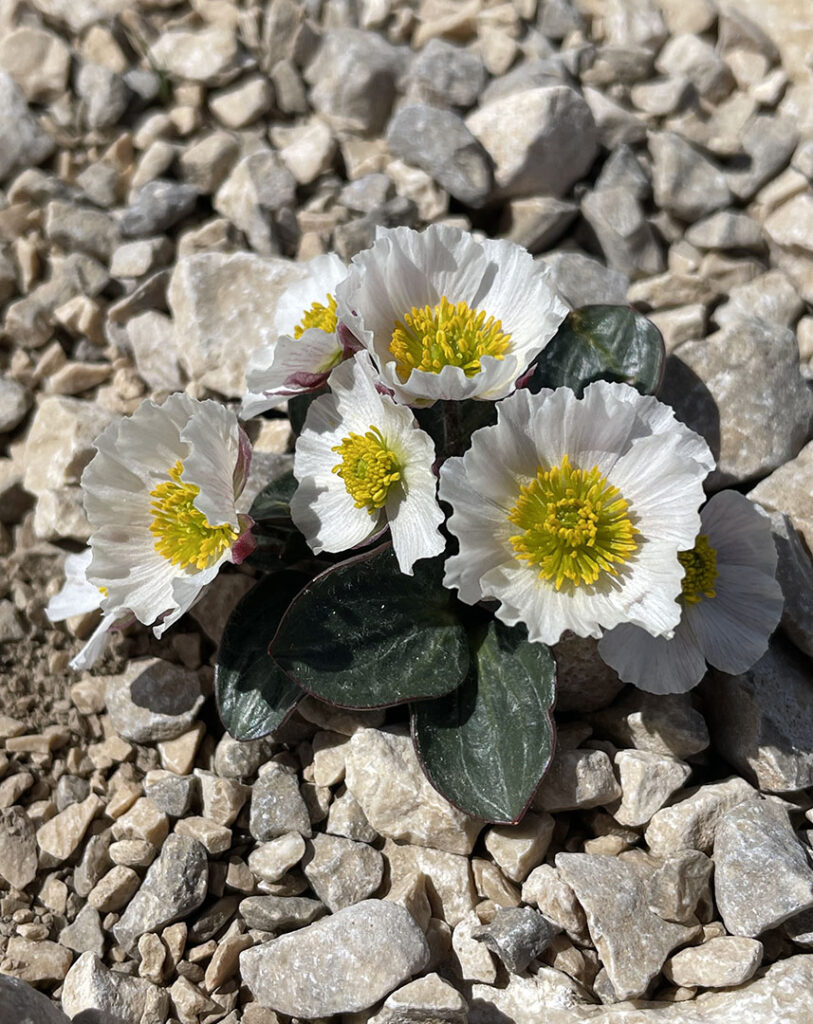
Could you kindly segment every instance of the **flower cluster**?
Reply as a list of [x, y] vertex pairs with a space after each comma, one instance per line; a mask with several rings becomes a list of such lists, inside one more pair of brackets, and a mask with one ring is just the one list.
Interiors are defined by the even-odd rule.
[[[705, 440], [677, 421], [670, 408], [627, 384], [598, 379], [578, 389], [526, 386], [538, 361], [570, 312], [553, 287], [547, 266], [510, 242], [478, 239], [452, 227], [434, 226], [421, 233], [404, 228], [381, 230], [374, 244], [346, 265], [333, 253], [312, 260], [276, 310], [274, 343], [256, 351], [249, 362], [242, 415], [249, 418], [310, 392], [308, 413], [296, 443], [290, 517], [315, 554], [353, 552], [388, 536], [401, 573], [412, 576], [417, 562], [446, 554], [442, 582], [466, 605], [483, 607], [507, 627], [524, 626], [529, 642], [554, 645], [566, 631], [600, 639], [600, 654], [624, 679], [652, 692], [680, 692], [700, 682], [708, 663], [727, 671], [742, 672], [763, 653], [781, 612], [775, 553], [767, 522], [743, 495], [723, 491], [704, 505], [704, 481], [715, 463]], [[160, 406], [148, 402], [102, 435], [82, 481], [92, 534], [89, 555], [69, 564], [69, 585], [50, 607], [52, 618], [98, 605], [104, 617], [79, 664], [88, 664], [106, 630], [134, 618], [161, 633], [188, 609], [226, 561], [239, 562], [251, 551], [251, 522], [240, 499], [248, 468], [248, 446], [235, 414], [215, 402], [197, 402], [179, 393]], [[495, 412], [479, 429], [460, 432], [461, 411], [477, 406]]]

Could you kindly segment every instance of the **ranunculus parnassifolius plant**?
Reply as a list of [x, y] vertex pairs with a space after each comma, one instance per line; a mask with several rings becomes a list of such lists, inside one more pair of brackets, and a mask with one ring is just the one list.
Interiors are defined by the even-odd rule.
[[289, 397], [322, 388], [330, 372], [346, 355], [345, 346], [340, 336], [336, 312], [336, 287], [347, 277], [347, 269], [343, 261], [333, 252], [315, 257], [305, 264], [303, 276], [286, 290], [277, 307], [274, 319], [274, 341], [254, 351], [249, 359], [246, 371], [247, 393], [244, 397], [242, 411], [244, 417], [254, 416], [284, 403]]
[[678, 554], [684, 573], [678, 603], [682, 615], [672, 638], [655, 637], [627, 622], [606, 633], [599, 644], [599, 654], [623, 679], [648, 692], [661, 694], [684, 692], [701, 682], [708, 664], [727, 673], [743, 673], [766, 652], [770, 636], [779, 623], [783, 605], [782, 591], [775, 577], [777, 557], [769, 520], [744, 496], [731, 490], [715, 494], [702, 509], [700, 530], [692, 547]]
[[364, 351], [337, 367], [329, 378], [330, 393], [313, 401], [296, 445], [294, 474], [299, 484], [291, 502], [291, 517], [315, 552], [342, 552], [365, 542], [388, 526], [401, 572], [412, 574], [414, 561], [441, 553], [446, 543], [438, 528], [445, 518], [436, 500], [435, 449], [432, 439], [418, 426], [411, 410], [378, 391], [376, 373], [368, 354]]
[[506, 241], [479, 240], [453, 227], [434, 225], [419, 233], [407, 228], [381, 229], [373, 246], [353, 257], [347, 278], [336, 289], [339, 318], [372, 354], [383, 383], [401, 404], [431, 406], [436, 400], [499, 400], [512, 392], [526, 368], [552, 338], [569, 310], [552, 285], [548, 268], [519, 246]]
[[82, 475], [85, 509], [91, 526], [90, 559], [84, 570], [88, 584], [102, 595], [100, 606], [106, 619], [113, 615], [110, 626], [128, 615], [153, 629], [158, 637], [192, 606], [225, 562], [240, 562], [253, 547], [249, 518], [238, 510], [238, 500], [246, 480], [251, 450], [234, 414], [215, 401], [198, 402], [184, 394], [174, 394], [160, 406], [147, 399], [131, 416], [111, 424], [95, 441], [97, 452]]
[[698, 531], [704, 479], [714, 462], [705, 440], [678, 422], [669, 408], [625, 385], [600, 381], [588, 386], [581, 400], [567, 387], [533, 394], [523, 389], [498, 404], [498, 424], [476, 431], [464, 457], [448, 459], [441, 468], [440, 496], [453, 509], [447, 525], [459, 542], [459, 552], [448, 559], [444, 581], [469, 605], [488, 598], [499, 602], [495, 615], [508, 625], [524, 624], [532, 641], [555, 644], [567, 629], [580, 636], [595, 637], [621, 623], [632, 623], [655, 636], [670, 636], [681, 616], [677, 603], [683, 570], [677, 553], [691, 545]]

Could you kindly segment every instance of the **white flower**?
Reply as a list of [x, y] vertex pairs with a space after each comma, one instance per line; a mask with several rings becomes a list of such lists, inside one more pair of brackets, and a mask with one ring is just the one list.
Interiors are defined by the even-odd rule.
[[240, 562], [253, 548], [249, 519], [237, 512], [236, 501], [245, 481], [251, 449], [233, 413], [214, 401], [198, 402], [184, 394], [173, 394], [160, 407], [147, 399], [131, 416], [112, 424], [94, 441], [97, 452], [81, 476], [87, 514], [92, 530], [90, 541], [92, 560], [85, 572], [88, 582], [105, 593], [101, 606], [104, 613], [127, 610], [144, 625], [153, 625], [158, 637], [192, 606], [225, 561]]
[[416, 425], [412, 412], [377, 390], [375, 370], [367, 353], [360, 353], [335, 369], [328, 380], [332, 393], [316, 399], [309, 408], [303, 430], [296, 444], [294, 472], [299, 484], [291, 503], [291, 517], [315, 552], [338, 552], [361, 544], [389, 525], [394, 551], [402, 572], [411, 575], [414, 561], [441, 553], [445, 544], [438, 528], [444, 516], [436, 500], [436, 480], [432, 470], [435, 454], [433, 440]]
[[783, 602], [781, 589], [775, 577], [777, 557], [768, 519], [745, 497], [735, 491], [722, 491], [711, 498], [701, 512], [701, 527], [692, 549], [678, 555], [685, 571], [679, 603], [683, 614], [672, 638], [654, 637], [633, 625], [621, 625], [606, 634], [598, 645], [601, 656], [623, 679], [648, 692], [659, 694], [685, 692], [698, 684], [706, 673], [707, 662], [721, 671], [737, 674], [748, 670], [767, 650], [769, 639], [780, 619]]
[[554, 644], [567, 629], [581, 636], [599, 637], [602, 630], [630, 620], [653, 634], [668, 635], [678, 623], [682, 568], [676, 553], [692, 544], [699, 525], [698, 507], [703, 499], [702, 481], [714, 463], [705, 441], [677, 421], [669, 408], [625, 385], [598, 382], [588, 386], [581, 400], [567, 387], [534, 395], [523, 389], [498, 404], [498, 423], [473, 433], [470, 450], [461, 458], [448, 459], [441, 469], [439, 495], [454, 509], [447, 526], [459, 539], [459, 553], [447, 559], [445, 585], [458, 588], [461, 600], [471, 605], [486, 597], [500, 601], [496, 616], [509, 625], [525, 622], [531, 640]]
[[372, 353], [382, 379], [400, 403], [429, 406], [439, 399], [458, 400], [473, 398], [496, 400], [509, 394], [529, 364], [551, 339], [569, 311], [548, 281], [549, 270], [519, 246], [506, 241], [478, 240], [455, 228], [435, 224], [420, 233], [407, 228], [381, 229], [373, 247], [354, 256], [346, 281], [336, 289], [339, 318]]
[[335, 253], [317, 256], [303, 265], [304, 276], [288, 287], [278, 303], [274, 320], [275, 341], [258, 349], [250, 356], [246, 371], [247, 393], [243, 398], [242, 415], [247, 418], [284, 403], [291, 396], [320, 388], [324, 384], [331, 369], [345, 357], [345, 345], [337, 330], [336, 303], [335, 295], [336, 287], [347, 275], [347, 267]]
[[[45, 611], [51, 621], [58, 622], [72, 616], [85, 614], [101, 609], [104, 601], [104, 592], [87, 580], [86, 571], [91, 562], [92, 552], [90, 547], [79, 553], [67, 555], [65, 562], [65, 581], [61, 590], [50, 599]], [[91, 635], [79, 653], [71, 660], [70, 665], [75, 671], [91, 667], [103, 653], [110, 630], [123, 628], [135, 619], [127, 609], [114, 609], [105, 612]]]

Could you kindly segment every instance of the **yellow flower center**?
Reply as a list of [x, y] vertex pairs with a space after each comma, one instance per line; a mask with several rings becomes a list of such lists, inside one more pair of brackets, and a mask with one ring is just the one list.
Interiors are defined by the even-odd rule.
[[523, 531], [509, 539], [519, 558], [538, 568], [540, 578], [552, 581], [558, 591], [566, 579], [576, 586], [595, 583], [603, 572], [616, 575], [615, 565], [623, 565], [639, 545], [634, 537], [638, 532], [628, 515], [628, 503], [595, 467], [588, 471], [572, 467], [566, 455], [561, 464], [546, 471], [540, 467], [534, 480], [520, 488], [520, 495], [507, 518]]
[[200, 570], [210, 566], [237, 540], [238, 534], [229, 524], [211, 525], [193, 503], [200, 490], [198, 486], [181, 482], [182, 462], [178, 461], [169, 472], [170, 480], [158, 484], [149, 494], [154, 499], [150, 507], [154, 517], [149, 529], [155, 538], [155, 549], [173, 564], [185, 568], [191, 565]]
[[315, 301], [304, 313], [301, 322], [294, 327], [294, 339], [298, 340], [307, 329], [317, 328], [328, 333], [334, 333], [337, 327], [336, 300], [329, 293], [326, 297], [326, 305]]
[[713, 598], [717, 595], [714, 587], [717, 576], [716, 550], [710, 547], [707, 534], [699, 534], [693, 549], [678, 553], [678, 558], [685, 571], [682, 583], [682, 599], [689, 604], [699, 604], [704, 598]]
[[401, 469], [397, 456], [388, 446], [381, 432], [372, 426], [363, 436], [352, 432], [342, 439], [341, 443], [331, 449], [341, 455], [341, 460], [331, 470], [343, 479], [348, 494], [353, 498], [356, 508], [366, 508], [371, 514], [385, 504], [391, 487], [401, 479]]
[[461, 367], [468, 378], [480, 373], [482, 357], [487, 355], [502, 360], [510, 345], [510, 335], [503, 332], [501, 321], [486, 316], [485, 311], [472, 310], [464, 301], [453, 304], [444, 296], [436, 306], [415, 307], [394, 325], [390, 350], [395, 357], [397, 371], [401, 381], [406, 381], [414, 368], [437, 374], [447, 365]]

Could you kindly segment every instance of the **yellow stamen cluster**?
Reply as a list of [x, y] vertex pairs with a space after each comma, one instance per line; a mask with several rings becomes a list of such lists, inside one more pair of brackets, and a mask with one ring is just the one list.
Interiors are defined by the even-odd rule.
[[154, 499], [150, 507], [154, 517], [149, 529], [155, 538], [155, 549], [173, 564], [183, 568], [194, 566], [198, 571], [211, 565], [237, 540], [238, 534], [229, 524], [211, 525], [193, 503], [200, 490], [198, 486], [181, 482], [182, 462], [178, 461], [169, 471], [170, 479], [159, 484], [150, 492], [150, 497]]
[[523, 531], [509, 539], [519, 558], [538, 568], [540, 578], [552, 581], [558, 591], [566, 580], [576, 586], [595, 583], [602, 573], [618, 574], [614, 566], [624, 564], [639, 546], [634, 536], [638, 533], [628, 514], [628, 503], [595, 467], [588, 471], [572, 467], [566, 455], [561, 464], [546, 471], [540, 467], [534, 480], [520, 488], [520, 495], [507, 518]]
[[503, 332], [501, 321], [496, 321], [483, 311], [472, 310], [464, 301], [453, 304], [443, 296], [436, 306], [415, 307], [394, 325], [390, 349], [396, 360], [396, 368], [401, 381], [406, 381], [414, 368], [437, 374], [447, 365], [461, 367], [468, 378], [480, 373], [482, 357], [487, 355], [502, 360], [510, 345], [510, 335]]
[[678, 558], [685, 571], [682, 583], [682, 599], [689, 604], [698, 604], [705, 598], [716, 598], [715, 584], [717, 576], [716, 557], [716, 550], [710, 547], [707, 535], [701, 534], [697, 536], [694, 548], [688, 551], [678, 552]]
[[294, 328], [294, 339], [298, 340], [307, 329], [317, 328], [328, 333], [334, 333], [337, 327], [336, 300], [332, 295], [328, 294], [326, 298], [326, 305], [315, 301], [308, 310], [304, 312], [302, 319]]
[[342, 458], [331, 470], [343, 479], [348, 494], [353, 498], [356, 508], [366, 508], [371, 514], [384, 505], [391, 487], [401, 479], [401, 468], [397, 456], [388, 446], [379, 429], [373, 426], [363, 435], [352, 433], [343, 438], [340, 444], [331, 449]]

